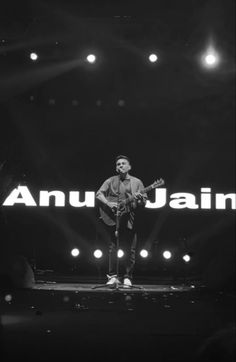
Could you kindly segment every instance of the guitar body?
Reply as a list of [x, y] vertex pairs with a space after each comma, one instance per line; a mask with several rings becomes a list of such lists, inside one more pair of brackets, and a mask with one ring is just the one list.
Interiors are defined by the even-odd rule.
[[[102, 204], [99, 209], [100, 215], [100, 217], [106, 225], [111, 226], [115, 225], [116, 223], [116, 210], [113, 211], [111, 208], [104, 204]], [[107, 200], [110, 202], [117, 202], [117, 197], [109, 196], [108, 195]], [[122, 216], [125, 212], [126, 214], [126, 209], [123, 207], [119, 214], [119, 216]]]

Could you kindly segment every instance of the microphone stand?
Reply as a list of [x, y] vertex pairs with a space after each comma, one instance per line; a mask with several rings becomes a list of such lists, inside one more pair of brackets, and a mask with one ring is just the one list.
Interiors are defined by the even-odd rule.
[[[104, 285], [95, 286], [91, 289], [103, 288], [105, 287], [106, 288], [118, 290], [120, 289], [119, 283], [120, 284], [118, 277], [119, 277], [119, 260], [118, 256], [119, 244], [119, 237], [120, 217], [120, 209], [119, 211], [120, 205], [120, 185], [121, 179], [119, 174], [118, 192], [117, 199], [117, 207], [115, 215], [115, 233], [114, 231], [116, 242], [116, 283], [112, 285], [102, 284]], [[123, 290], [122, 286], [121, 287]]]
[[119, 237], [120, 219], [120, 185], [121, 179], [119, 175], [118, 193], [117, 198], [117, 204], [116, 217], [115, 230], [116, 248], [116, 279], [115, 288], [116, 290], [119, 289], [119, 283], [120, 285], [119, 278], [119, 259], [118, 255], [119, 245]]

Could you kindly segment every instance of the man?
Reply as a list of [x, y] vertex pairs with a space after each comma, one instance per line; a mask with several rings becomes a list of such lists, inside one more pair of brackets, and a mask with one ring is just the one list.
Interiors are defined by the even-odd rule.
[[117, 269], [118, 262], [117, 255], [117, 241], [123, 243], [127, 248], [127, 253], [125, 261], [125, 266], [123, 278], [123, 285], [128, 288], [132, 286], [133, 271], [135, 263], [135, 257], [137, 241], [136, 214], [139, 207], [145, 205], [147, 197], [146, 193], [143, 194], [144, 186], [141, 180], [129, 174], [131, 166], [129, 157], [122, 155], [116, 156], [116, 170], [118, 174], [107, 179], [96, 193], [96, 197], [100, 204], [100, 213], [103, 223], [108, 230], [110, 236], [109, 245], [109, 257], [108, 278], [107, 285], [115, 285], [121, 282], [118, 280]]

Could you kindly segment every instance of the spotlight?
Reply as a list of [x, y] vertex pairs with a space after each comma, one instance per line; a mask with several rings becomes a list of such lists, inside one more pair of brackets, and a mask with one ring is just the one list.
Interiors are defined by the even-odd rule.
[[124, 255], [124, 254], [123, 250], [119, 249], [117, 253], [118, 258], [122, 258]]
[[73, 257], [77, 257], [80, 253], [79, 249], [75, 248], [71, 250], [71, 254]]
[[100, 259], [101, 258], [103, 254], [101, 250], [100, 249], [96, 249], [93, 254], [96, 259]]
[[206, 68], [208, 69], [212, 69], [217, 67], [220, 61], [220, 57], [219, 53], [215, 50], [213, 46], [209, 46], [205, 53], [203, 55], [202, 53], [201, 61], [202, 65]]
[[96, 104], [98, 107], [102, 105], [102, 102], [99, 98], [96, 102]]
[[78, 106], [79, 103], [78, 100], [74, 99], [72, 101], [72, 105], [74, 106]]
[[6, 302], [11, 302], [12, 300], [12, 295], [11, 294], [7, 294], [7, 296], [6, 294], [4, 298]]
[[48, 100], [48, 104], [53, 106], [54, 104], [55, 106], [56, 101], [55, 103], [55, 99], [51, 98]]
[[183, 259], [186, 263], [190, 262], [194, 254], [192, 253], [194, 252], [189, 251], [191, 252], [187, 252], [183, 255], [182, 259], [183, 257]]
[[33, 52], [31, 52], [30, 55], [30, 59], [34, 61], [35, 61], [39, 58], [38, 57], [37, 53]]
[[158, 59], [157, 55], [153, 53], [149, 55], [149, 61], [153, 63], [157, 61]]
[[89, 54], [86, 58], [88, 62], [92, 64], [93, 63], [96, 61], [96, 56], [93, 54]]
[[125, 100], [121, 99], [119, 100], [118, 101], [118, 106], [121, 107], [125, 106]]
[[191, 258], [189, 254], [185, 254], [183, 257], [183, 259], [186, 263], [190, 262]]
[[217, 60], [217, 57], [213, 54], [209, 54], [205, 56], [205, 63], [209, 66], [214, 66]]
[[144, 258], [148, 257], [148, 253], [149, 254], [147, 250], [146, 249], [142, 249], [140, 252], [140, 256], [143, 258]]
[[170, 259], [172, 257], [172, 253], [169, 251], [167, 250], [163, 252], [163, 257], [166, 259]]

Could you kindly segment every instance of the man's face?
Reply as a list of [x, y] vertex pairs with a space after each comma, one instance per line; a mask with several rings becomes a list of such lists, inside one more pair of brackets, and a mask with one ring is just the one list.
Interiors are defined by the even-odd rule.
[[122, 159], [118, 159], [116, 163], [116, 171], [119, 173], [127, 173], [131, 168], [129, 161], [126, 159], [120, 158]]

